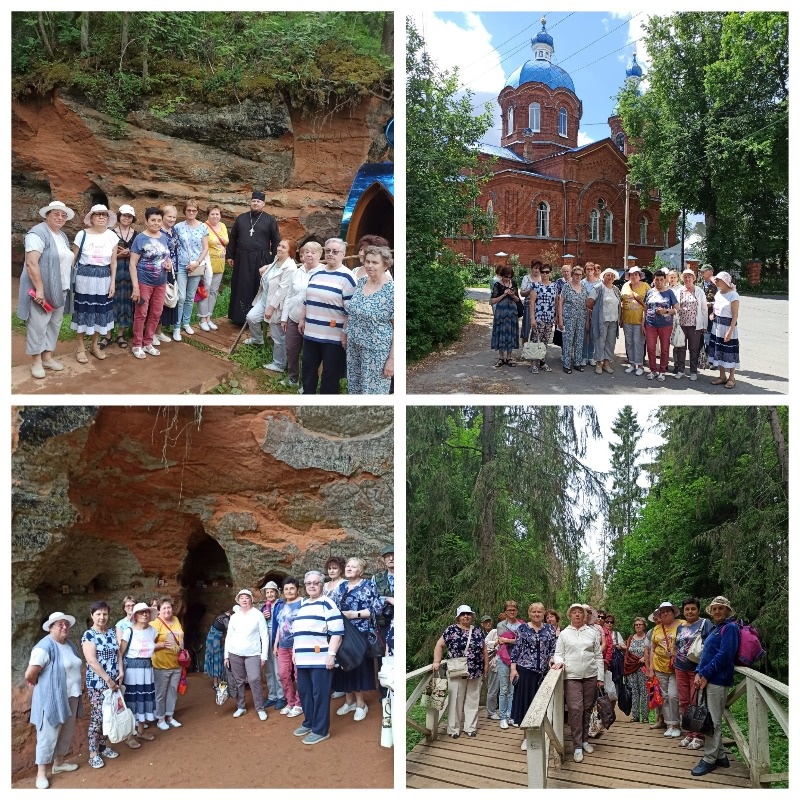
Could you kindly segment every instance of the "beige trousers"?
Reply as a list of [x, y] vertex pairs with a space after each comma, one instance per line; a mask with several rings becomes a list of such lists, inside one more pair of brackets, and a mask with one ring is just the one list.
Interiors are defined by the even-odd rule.
[[477, 727], [482, 678], [469, 679], [465, 678], [451, 678], [448, 682], [449, 695], [448, 702], [448, 713], [447, 734], [457, 734], [461, 732], [461, 719], [463, 713], [463, 731], [467, 733], [476, 731]]

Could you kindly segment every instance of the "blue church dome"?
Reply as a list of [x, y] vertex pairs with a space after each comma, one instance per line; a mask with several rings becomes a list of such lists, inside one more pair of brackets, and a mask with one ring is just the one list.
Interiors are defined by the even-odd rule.
[[553, 47], [554, 41], [552, 37], [547, 33], [544, 22], [543, 22], [541, 31], [530, 41], [534, 46], [538, 43], [542, 43], [547, 44], [551, 47]]
[[635, 52], [632, 56], [632, 61], [628, 66], [626, 70], [626, 77], [630, 78], [633, 77], [641, 78], [643, 74], [642, 68], [637, 61]]
[[575, 93], [575, 86], [570, 76], [564, 69], [545, 60], [529, 60], [511, 74], [505, 84], [515, 89], [527, 83], [536, 82], [545, 84], [552, 89], [565, 88]]

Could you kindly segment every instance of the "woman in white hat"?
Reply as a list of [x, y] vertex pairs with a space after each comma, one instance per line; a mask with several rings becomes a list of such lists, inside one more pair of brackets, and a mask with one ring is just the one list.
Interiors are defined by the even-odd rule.
[[146, 603], [140, 602], [135, 605], [132, 611], [132, 626], [123, 630], [119, 656], [123, 658], [125, 695], [126, 703], [136, 719], [137, 729], [126, 741], [130, 749], [137, 749], [141, 746], [137, 738], [149, 741], [156, 739], [153, 734], [145, 731], [144, 723], [155, 721], [155, 683], [152, 656], [157, 649], [163, 649], [164, 643], [155, 644], [157, 631], [150, 625], [153, 611]]
[[92, 338], [90, 351], [98, 360], [104, 360], [106, 356], [99, 346], [99, 337], [113, 330], [114, 324], [113, 301], [115, 286], [118, 236], [109, 228], [116, 224], [116, 215], [104, 205], [98, 204], [93, 206], [84, 218], [85, 229], [76, 235], [73, 245], [73, 252], [75, 256], [74, 303], [71, 327], [77, 334], [78, 346], [76, 354], [77, 361], [82, 364], [88, 361], [84, 341], [85, 334], [90, 334]]
[[447, 647], [449, 658], [467, 657], [467, 675], [463, 677], [455, 677], [448, 675], [448, 691], [447, 734], [455, 740], [460, 737], [462, 718], [464, 731], [468, 737], [476, 737], [481, 684], [483, 676], [488, 673], [488, 656], [483, 632], [480, 627], [474, 625], [474, 613], [469, 605], [460, 605], [456, 612], [456, 622], [447, 627], [435, 645], [433, 660], [433, 672], [439, 671], [442, 661], [443, 649]]
[[72, 312], [72, 298], [70, 290], [70, 277], [74, 258], [69, 246], [68, 238], [62, 229], [65, 223], [74, 217], [74, 211], [62, 202], [54, 200], [38, 211], [44, 221], [34, 226], [25, 237], [25, 263], [20, 280], [17, 316], [26, 323], [26, 352], [31, 358], [31, 373], [34, 378], [43, 379], [47, 370], [62, 371], [64, 366], [53, 358], [63, 316]]
[[224, 649], [225, 667], [231, 670], [236, 680], [237, 709], [232, 716], [237, 718], [245, 714], [245, 682], [249, 683], [255, 707], [260, 720], [265, 721], [267, 716], [264, 706], [261, 671], [268, 659], [269, 636], [262, 612], [253, 606], [253, 593], [247, 589], [241, 589], [235, 599], [241, 609], [230, 618]]
[[[112, 229], [119, 239], [117, 247], [117, 267], [115, 285], [115, 292], [113, 300], [114, 320], [117, 331], [115, 340], [119, 348], [128, 348], [125, 336], [125, 328], [133, 328], [134, 305], [132, 298], [132, 284], [130, 274], [130, 249], [137, 232], [133, 226], [136, 221], [135, 209], [130, 205], [124, 204], [119, 207], [117, 223]], [[109, 344], [114, 333], [112, 329], [109, 336], [105, 336], [100, 339], [99, 344], [102, 350]]]
[[[678, 314], [673, 320], [673, 355], [676, 380], [685, 376], [692, 381], [696, 381], [700, 354], [708, 321], [708, 315], [705, 294], [695, 283], [695, 275], [692, 269], [686, 268], [683, 272], [683, 285], [676, 290], [678, 299]], [[689, 369], [685, 370], [685, 360], [687, 347], [689, 351]]]
[[724, 385], [727, 390], [735, 387], [734, 371], [740, 367], [738, 330], [739, 296], [734, 287], [731, 275], [724, 270], [713, 277], [717, 288], [714, 298], [711, 334], [707, 350], [709, 366], [719, 368], [719, 376], [710, 382], [715, 385]]
[[58, 611], [51, 614], [41, 627], [49, 633], [34, 646], [25, 675], [27, 683], [33, 687], [30, 722], [36, 727], [36, 755], [37, 773], [36, 786], [39, 790], [48, 788], [47, 766], [52, 763], [52, 774], [77, 770], [78, 764], [63, 761], [69, 751], [77, 716], [83, 716], [80, 701], [82, 690], [81, 670], [82, 662], [76, 647], [69, 638], [69, 631], [76, 622], [73, 616]]

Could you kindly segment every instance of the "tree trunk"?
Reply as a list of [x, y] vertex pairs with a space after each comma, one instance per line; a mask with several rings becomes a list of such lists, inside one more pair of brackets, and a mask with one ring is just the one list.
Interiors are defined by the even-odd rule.
[[47, 33], [44, 21], [44, 12], [38, 11], [38, 30], [41, 42], [49, 59], [54, 59], [54, 52]]
[[777, 409], [774, 407], [769, 407], [768, 411], [770, 424], [774, 440], [781, 471], [782, 482], [785, 490], [788, 495], [788, 455], [785, 440], [781, 426]]
[[394, 51], [394, 37], [393, 12], [388, 11], [384, 13], [382, 37], [382, 52], [388, 56], [392, 56]]
[[142, 80], [143, 84], [147, 84], [149, 78], [148, 67], [148, 45], [149, 37], [145, 35], [142, 42]]
[[81, 54], [88, 54], [89, 48], [89, 12], [87, 11], [82, 14], [80, 37], [81, 41]]
[[[493, 406], [484, 406], [482, 410], [481, 441], [482, 457], [478, 484], [480, 516], [479, 521], [479, 568], [485, 575], [489, 570], [491, 562], [495, 535], [494, 524], [494, 509], [496, 494], [494, 474], [494, 463], [496, 452], [496, 416], [499, 408]], [[477, 595], [482, 613], [489, 609], [493, 594], [493, 588], [488, 580], [477, 586]]]
[[123, 60], [128, 43], [129, 33], [129, 20], [130, 12], [122, 12], [121, 42], [120, 59], [120, 63]]

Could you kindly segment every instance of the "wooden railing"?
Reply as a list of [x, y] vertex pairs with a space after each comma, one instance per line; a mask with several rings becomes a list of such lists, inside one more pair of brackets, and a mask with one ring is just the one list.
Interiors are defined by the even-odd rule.
[[[564, 669], [550, 669], [544, 678], [520, 725], [525, 734], [527, 752], [528, 788], [547, 788], [548, 769], [558, 767], [564, 757]], [[551, 744], [556, 753], [550, 753]]]
[[433, 741], [437, 738], [439, 723], [442, 712], [432, 708], [426, 708], [426, 723], [425, 727], [419, 725], [415, 720], [411, 719], [408, 713], [422, 695], [432, 673], [433, 665], [429, 665], [406, 674], [406, 683], [416, 677], [423, 676], [421, 681], [414, 689], [406, 702], [406, 725], [424, 735], [428, 741]]
[[[743, 667], [735, 667], [735, 672], [743, 675], [745, 679], [736, 686], [727, 697], [724, 718], [730, 729], [743, 761], [748, 767], [753, 788], [769, 786], [773, 782], [788, 781], [788, 773], [772, 773], [771, 768], [768, 722], [768, 711], [772, 713], [788, 740], [788, 714], [776, 696], [788, 698], [789, 686], [751, 669]], [[745, 693], [747, 700], [748, 736], [744, 734], [728, 708]]]

